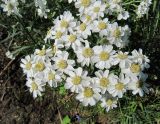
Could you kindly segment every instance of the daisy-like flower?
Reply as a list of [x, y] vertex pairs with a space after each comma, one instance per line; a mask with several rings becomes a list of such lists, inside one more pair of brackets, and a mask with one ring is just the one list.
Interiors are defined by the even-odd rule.
[[76, 96], [76, 99], [80, 101], [84, 106], [88, 106], [89, 105], [94, 106], [97, 102], [98, 101], [101, 99], [100, 91], [102, 91], [98, 88], [95, 88], [92, 82], [94, 82], [93, 80], [90, 85], [86, 87], [84, 87], [80, 93]]
[[[53, 44], [58, 45], [60, 44], [61, 45], [65, 44], [64, 43], [63, 37], [67, 35], [67, 31], [66, 31], [63, 29], [59, 30], [59, 29], [54, 30], [56, 29], [52, 30], [52, 35], [51, 39], [54, 39], [55, 43]], [[64, 47], [64, 46], [63, 45], [63, 47]]]
[[101, 37], [109, 35], [108, 34], [108, 30], [109, 32], [108, 28], [109, 30], [110, 25], [108, 21], [108, 18], [106, 18], [102, 20], [97, 20], [93, 21], [93, 27], [92, 31], [95, 32], [99, 32], [99, 34]]
[[148, 68], [151, 66], [148, 64], [150, 61], [146, 55], [144, 55], [142, 49], [137, 50], [139, 51], [135, 50], [132, 51], [132, 56], [130, 56], [130, 60], [131, 58], [133, 62], [138, 63], [144, 66], [141, 68]]
[[91, 31], [93, 26], [89, 23], [82, 23], [78, 22], [78, 26], [76, 27], [77, 33], [81, 35], [84, 39], [85, 39], [89, 38], [87, 37], [91, 35]]
[[93, 62], [97, 64], [95, 66], [100, 69], [105, 69], [103, 68], [109, 69], [112, 65], [112, 63], [114, 59], [113, 60], [113, 56], [115, 53], [114, 49], [113, 51], [113, 46], [111, 45], [106, 45], [102, 46], [97, 46], [93, 47], [94, 52], [95, 54], [93, 58]]
[[102, 1], [95, 1], [92, 5], [87, 8], [86, 10], [88, 13], [88, 14], [93, 16], [93, 18], [97, 18], [104, 17], [104, 13], [106, 6]]
[[59, 72], [54, 70], [52, 66], [50, 67], [46, 67], [48, 68], [44, 71], [45, 81], [46, 83], [47, 81], [51, 88], [52, 87], [56, 87], [59, 85], [57, 83], [61, 81], [61, 75], [63, 75]]
[[90, 6], [91, 4], [92, 3], [96, 1], [97, 0], [77, 0], [75, 3], [75, 7], [78, 8], [79, 8], [80, 15], [81, 14], [82, 14], [86, 8]]
[[2, 6], [0, 7], [2, 7], [4, 12], [7, 12], [8, 17], [9, 16], [14, 13], [15, 14], [19, 16], [21, 16], [19, 13], [18, 5], [19, 5], [18, 1], [16, 0], [1, 0], [5, 3], [0, 5]]
[[40, 58], [34, 57], [33, 64], [33, 71], [36, 73], [42, 73], [46, 68], [47, 67], [51, 65], [50, 61], [45, 61], [44, 59]]
[[52, 54], [52, 49], [46, 49], [44, 45], [41, 50], [39, 49], [35, 49], [35, 54], [34, 52], [35, 56], [35, 58], [36, 56], [38, 60], [39, 59], [48, 60], [50, 56], [51, 58]]
[[90, 82], [90, 78], [88, 77], [87, 76], [88, 72], [87, 71], [83, 71], [82, 68], [78, 67], [80, 68], [74, 69], [76, 70], [71, 71], [68, 73], [70, 77], [67, 78], [65, 85], [64, 85], [66, 89], [70, 89], [72, 91], [70, 92], [74, 92], [77, 93], [82, 92], [84, 86], [89, 86]]
[[135, 94], [133, 95], [138, 94], [142, 97], [144, 94], [145, 93], [149, 93], [148, 87], [150, 86], [146, 83], [146, 79], [148, 78], [148, 75], [143, 73], [139, 73], [141, 74], [130, 81], [132, 82], [128, 83], [128, 86], [127, 86], [129, 90], [132, 90], [132, 94]]
[[64, 30], [68, 31], [73, 30], [73, 29], [76, 25], [76, 21], [72, 15], [70, 11], [65, 11], [62, 16], [61, 14], [60, 17], [57, 18], [54, 22], [56, 30], [61, 30], [59, 31]]
[[87, 24], [92, 24], [93, 20], [95, 20], [95, 16], [94, 18], [91, 14], [90, 16], [88, 12], [87, 12], [82, 15], [80, 17], [81, 22]]
[[81, 46], [81, 41], [83, 41], [83, 40], [80, 35], [81, 34], [77, 34], [77, 32], [71, 32], [71, 33], [63, 37], [63, 39], [65, 42], [64, 43], [66, 48], [69, 48], [71, 45], [72, 49], [76, 50], [75, 49], [80, 46]]
[[92, 48], [90, 48], [89, 43], [88, 41], [83, 41], [85, 42], [85, 46], [78, 47], [78, 48], [77, 52], [75, 49], [75, 52], [77, 55], [78, 60], [77, 58], [78, 63], [81, 63], [82, 66], [86, 65], [89, 66], [89, 65], [92, 61], [93, 55], [94, 57], [94, 52]]
[[111, 44], [115, 44], [117, 47], [121, 47], [121, 46], [122, 41], [123, 43], [122, 38], [124, 35], [124, 31], [122, 27], [117, 25], [119, 24], [117, 22], [113, 22], [115, 23], [111, 24], [109, 31], [109, 36], [107, 38]]
[[105, 108], [107, 112], [112, 109], [117, 107], [117, 100], [119, 99], [115, 98], [110, 98], [112, 97], [108, 98], [104, 97], [101, 99], [102, 104], [101, 102], [101, 107]]
[[121, 68], [124, 68], [129, 65], [130, 62], [131, 64], [131, 60], [129, 58], [128, 52], [117, 51], [119, 52], [113, 56], [114, 58], [114, 62], [113, 60], [114, 65], [119, 64], [120, 69]]
[[24, 59], [21, 59], [21, 63], [22, 62], [20, 65], [22, 69], [23, 67], [23, 73], [24, 71], [25, 75], [26, 73], [29, 78], [33, 73], [33, 62], [34, 56], [33, 55], [29, 56], [31, 55], [27, 55], [27, 57], [26, 55]]
[[135, 76], [138, 76], [143, 70], [143, 66], [144, 68], [143, 64], [135, 63], [136, 62], [132, 62], [128, 64], [128, 66], [127, 64], [125, 68], [121, 68], [121, 72], [131, 77], [131, 78], [135, 78]]
[[46, 85], [45, 82], [44, 82], [39, 78], [35, 75], [33, 79], [33, 77], [31, 78], [27, 78], [26, 86], [29, 87], [29, 90], [32, 94], [33, 92], [33, 97], [36, 98], [38, 96], [42, 96], [41, 92], [45, 91], [44, 90], [44, 86]]
[[100, 88], [101, 89], [101, 93], [104, 94], [106, 93], [107, 89], [109, 86], [111, 81], [110, 80], [112, 79], [109, 74], [109, 70], [105, 70], [104, 73], [102, 70], [98, 70], [100, 71], [95, 72], [96, 78], [95, 76], [95, 80], [96, 86]]
[[63, 51], [59, 51], [56, 55], [56, 56], [51, 59], [55, 62], [54, 67], [56, 69], [61, 72], [63, 72], [67, 74], [68, 74], [68, 72], [74, 69], [73, 67], [75, 63], [75, 61], [73, 60], [68, 59], [69, 54], [67, 53], [69, 52]]
[[112, 94], [113, 97], [119, 96], [117, 97], [122, 98], [123, 95], [126, 91], [126, 87], [130, 80], [130, 78], [129, 77], [124, 75], [124, 74], [121, 73], [118, 79], [117, 78], [117, 82], [112, 83], [108, 89], [108, 91], [111, 95]]

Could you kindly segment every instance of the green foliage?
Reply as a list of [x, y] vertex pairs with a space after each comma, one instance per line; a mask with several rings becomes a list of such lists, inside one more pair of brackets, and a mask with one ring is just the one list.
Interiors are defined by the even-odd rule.
[[67, 114], [63, 119], [62, 122], [62, 124], [70, 124], [71, 122], [71, 120]]

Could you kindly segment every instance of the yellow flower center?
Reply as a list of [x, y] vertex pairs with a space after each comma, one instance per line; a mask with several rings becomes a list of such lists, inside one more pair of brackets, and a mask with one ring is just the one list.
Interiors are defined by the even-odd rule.
[[108, 99], [106, 102], [107, 105], [110, 106], [114, 103], [113, 102], [111, 99]]
[[37, 86], [36, 82], [33, 81], [31, 84], [31, 87], [33, 91], [36, 90], [38, 90], [38, 84]]
[[110, 56], [108, 52], [102, 51], [99, 55], [99, 57], [101, 61], [105, 61], [109, 59]]
[[82, 55], [86, 58], [88, 58], [92, 57], [94, 53], [92, 49], [90, 48], [84, 48]]
[[59, 67], [57, 68], [63, 69], [67, 68], [68, 64], [67, 65], [67, 61], [63, 60], [60, 60], [57, 65]]
[[8, 3], [7, 6], [8, 10], [13, 10], [14, 9], [14, 5], [10, 3]]
[[83, 31], [86, 29], [86, 24], [84, 23], [83, 22], [80, 26], [80, 30]]
[[37, 64], [36, 62], [35, 69], [37, 71], [43, 71], [45, 68], [45, 66], [43, 62], [38, 62]]
[[71, 42], [75, 42], [77, 38], [76, 35], [69, 35], [69, 41]]
[[29, 62], [31, 61], [27, 62], [25, 66], [26, 68], [26, 70], [30, 70], [32, 66], [31, 62]]
[[87, 20], [87, 22], [91, 20], [91, 16], [89, 15], [85, 15], [85, 16]]
[[46, 50], [44, 49], [43, 49], [39, 51], [38, 54], [40, 56], [44, 56], [46, 54]]
[[116, 84], [115, 87], [117, 90], [122, 91], [124, 88], [124, 84], [120, 82]]
[[121, 36], [121, 32], [118, 28], [114, 30], [113, 35], [115, 38], [119, 38]]
[[139, 64], [137, 64], [133, 63], [133, 65], [132, 63], [130, 69], [132, 73], [139, 73], [141, 70], [141, 68]]
[[101, 30], [103, 30], [107, 28], [107, 26], [105, 22], [101, 21], [100, 23], [99, 21], [98, 28]]
[[94, 10], [92, 10], [96, 13], [98, 13], [100, 11], [100, 7], [94, 7]]
[[103, 77], [100, 79], [100, 86], [105, 87], [107, 87], [109, 83], [109, 80], [107, 78]]
[[88, 98], [93, 96], [94, 92], [93, 92], [92, 88], [87, 87], [87, 88], [84, 89], [84, 96]]
[[122, 60], [127, 58], [129, 56], [125, 54], [120, 53], [122, 54], [118, 54], [117, 57], [117, 58], [122, 59]]
[[92, 0], [81, 0], [81, 5], [85, 7], [89, 6], [91, 1]]
[[62, 20], [60, 24], [61, 28], [67, 28], [69, 24], [66, 20]]
[[48, 75], [48, 80], [54, 80], [55, 78], [55, 74], [53, 72], [49, 72]]
[[81, 82], [81, 77], [80, 76], [76, 76], [72, 78], [72, 83], [75, 85], [79, 85]]
[[56, 39], [62, 38], [61, 37], [63, 33], [59, 31], [57, 31], [55, 35]]
[[143, 86], [143, 82], [140, 80], [136, 82], [136, 87], [138, 88], [142, 88]]

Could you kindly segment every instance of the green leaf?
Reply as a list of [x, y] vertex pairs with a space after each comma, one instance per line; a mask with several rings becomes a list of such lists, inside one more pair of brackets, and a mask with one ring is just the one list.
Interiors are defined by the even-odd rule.
[[64, 86], [61, 86], [59, 90], [59, 94], [64, 95], [66, 94], [66, 88], [65, 90]]
[[70, 124], [71, 122], [71, 120], [68, 116], [68, 115], [64, 117], [62, 121], [62, 124]]

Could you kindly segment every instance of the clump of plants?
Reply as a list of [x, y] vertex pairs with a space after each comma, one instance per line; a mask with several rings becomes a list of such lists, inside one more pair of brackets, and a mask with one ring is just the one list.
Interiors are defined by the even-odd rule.
[[[134, 95], [138, 95], [142, 96], [150, 91], [148, 89], [149, 85], [145, 82], [148, 76], [144, 71], [149, 68], [149, 63], [150, 61], [147, 56], [143, 54], [142, 49], [136, 50], [129, 50], [128, 47], [130, 40], [129, 38], [132, 33], [127, 20], [131, 20], [130, 22], [134, 23], [136, 19], [142, 18], [148, 11], [151, 4], [151, 0], [131, 1], [123, 0], [68, 0], [68, 5], [74, 5], [77, 13], [73, 15], [71, 11], [66, 11], [55, 19], [53, 19], [53, 25], [47, 33], [41, 48], [37, 48], [33, 54], [27, 56], [21, 60], [21, 66], [26, 77], [26, 85], [35, 98], [42, 95], [45, 91], [46, 86], [55, 89], [62, 85], [67, 90], [76, 94], [75, 99], [81, 102], [85, 106], [94, 106], [98, 103], [108, 112], [109, 110], [117, 107], [117, 101], [124, 96], [126, 92], [130, 92]], [[14, 14], [21, 18], [23, 18], [19, 10], [19, 2], [25, 3], [24, 0], [19, 1], [17, 0], [2, 0], [3, 2], [1, 6], [8, 16]], [[46, 0], [35, 0], [35, 6], [39, 16], [46, 18], [51, 11], [48, 9]], [[12, 58], [11, 52], [6, 54]]]

